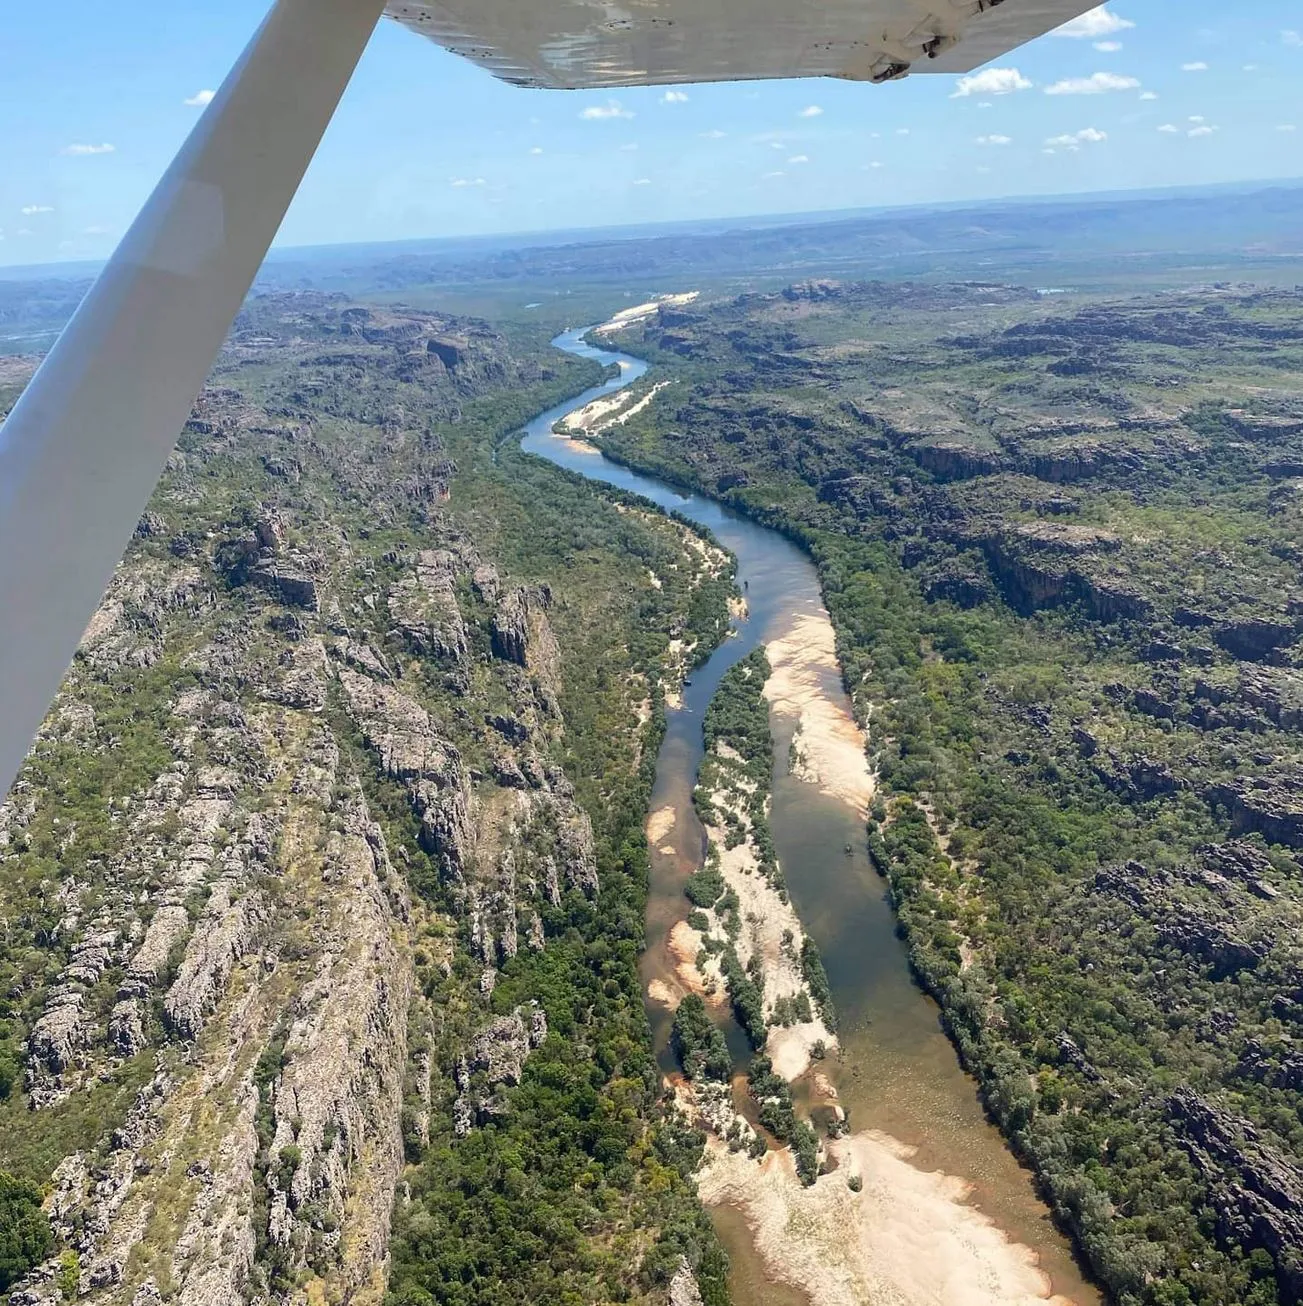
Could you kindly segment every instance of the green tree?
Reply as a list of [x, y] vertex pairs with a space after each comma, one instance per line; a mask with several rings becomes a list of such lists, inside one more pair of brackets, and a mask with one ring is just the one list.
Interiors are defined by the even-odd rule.
[[0, 1172], [0, 1290], [7, 1290], [30, 1269], [48, 1255], [54, 1243], [54, 1236], [47, 1217], [41, 1208], [41, 1193], [35, 1185], [5, 1172]]

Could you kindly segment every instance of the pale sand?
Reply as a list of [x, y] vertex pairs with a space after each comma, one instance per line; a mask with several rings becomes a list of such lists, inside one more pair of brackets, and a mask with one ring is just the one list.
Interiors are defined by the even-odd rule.
[[837, 1040], [817, 1018], [810, 1022], [800, 1023], [787, 1027], [771, 1025], [764, 1052], [771, 1058], [775, 1072], [790, 1083], [805, 1074], [812, 1062], [811, 1051], [821, 1041], [829, 1051], [837, 1046]]
[[698, 291], [662, 295], [644, 303], [619, 311], [604, 323], [594, 328], [591, 334], [604, 334], [617, 331], [654, 315], [663, 303], [675, 306], [681, 306], [692, 302], [699, 296]]
[[659, 381], [633, 403], [635, 391], [627, 389], [597, 399], [562, 418], [553, 430], [554, 436], [569, 433], [584, 435], [598, 435], [616, 425], [622, 425], [649, 406], [659, 392], [670, 385], [671, 381]]
[[647, 992], [649, 1000], [657, 1004], [669, 1008], [677, 1006], [677, 998], [671, 986], [664, 979], [656, 978], [649, 982]]
[[675, 976], [685, 992], [691, 992], [703, 997], [709, 1004], [720, 1006], [728, 999], [721, 982], [710, 983], [698, 966], [697, 959], [701, 947], [703, 936], [684, 920], [676, 923], [671, 930], [667, 940], [667, 949], [675, 967]]
[[[964, 1202], [967, 1187], [959, 1178], [921, 1171], [909, 1163], [912, 1151], [885, 1134], [867, 1131], [827, 1143], [838, 1168], [808, 1188], [800, 1186], [789, 1151], [770, 1151], [759, 1164], [711, 1139], [705, 1164], [697, 1179], [700, 1196], [708, 1205], [731, 1204], [743, 1213], [771, 1280], [788, 1283], [824, 1306], [1057, 1306], [1073, 1306], [1065, 1297], [1053, 1296], [1030, 1248], [1010, 1242], [986, 1216]], [[846, 1181], [855, 1173], [863, 1179], [863, 1191], [854, 1193]]]
[[598, 456], [601, 452], [596, 446], [585, 440], [570, 436], [554, 428], [551, 434], [555, 438], [564, 441], [570, 451], [579, 454], [589, 456]]
[[[818, 1019], [785, 1027], [771, 1021], [779, 999], [793, 998], [808, 989], [798, 960], [806, 936], [796, 910], [760, 872], [755, 847], [750, 837], [733, 848], [727, 848], [724, 829], [707, 825], [707, 837], [719, 853], [719, 868], [727, 886], [737, 894], [742, 928], [735, 945], [739, 961], [745, 967], [753, 956], [759, 956], [763, 975], [764, 1011], [770, 1026], [765, 1051], [772, 1059], [775, 1072], [790, 1082], [804, 1074], [811, 1066], [813, 1048], [820, 1042], [830, 1051], [837, 1046], [837, 1037]], [[709, 801], [718, 810], [731, 809], [749, 831], [750, 821], [737, 796], [721, 788], [712, 789]], [[754, 783], [735, 775], [729, 781], [743, 791], [754, 791]], [[722, 757], [740, 758], [728, 744], [718, 743], [715, 751]], [[707, 912], [715, 937], [725, 937], [713, 910]], [[792, 942], [784, 947], [784, 934], [790, 932]]]
[[676, 823], [676, 815], [674, 807], [667, 805], [652, 813], [648, 819], [646, 829], [646, 836], [650, 844], [658, 844], [673, 829]]
[[826, 611], [821, 607], [817, 613], [799, 616], [790, 633], [769, 643], [766, 650], [773, 672], [765, 687], [765, 694], [777, 714], [798, 718], [797, 759], [793, 772], [866, 815], [874, 794], [874, 782], [865, 751], [865, 740], [843, 697], [831, 698], [825, 693], [822, 678], [828, 672], [839, 675], [833, 627]]

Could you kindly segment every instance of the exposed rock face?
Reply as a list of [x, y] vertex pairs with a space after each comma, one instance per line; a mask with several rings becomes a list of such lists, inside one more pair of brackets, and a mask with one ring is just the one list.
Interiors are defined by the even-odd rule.
[[372, 1268], [386, 1260], [392, 1195], [402, 1163], [400, 1116], [411, 973], [393, 941], [394, 920], [385, 886], [392, 876], [386, 849], [356, 790], [344, 814], [344, 830], [332, 836], [322, 872], [333, 891], [314, 980], [297, 994], [283, 1055], [287, 1063], [276, 1084], [273, 1101], [274, 1132], [270, 1150], [268, 1236], [290, 1252], [293, 1263], [307, 1267], [312, 1261], [312, 1235], [325, 1211], [336, 1226], [352, 1223], [351, 1254], [333, 1277], [346, 1294], [370, 1279]]
[[1207, 845], [1198, 850], [1205, 865], [1214, 872], [1233, 880], [1241, 881], [1255, 896], [1271, 901], [1279, 896], [1278, 891], [1263, 877], [1275, 874], [1273, 864], [1263, 849], [1257, 845], [1243, 840]]
[[703, 1300], [696, 1279], [686, 1258], [681, 1258], [679, 1266], [670, 1284], [668, 1300], [669, 1306], [702, 1306]]
[[223, 880], [214, 889], [187, 947], [178, 975], [164, 1002], [164, 1013], [169, 1026], [182, 1038], [196, 1037], [237, 961], [249, 951], [266, 913], [260, 893], [250, 891], [233, 899], [231, 885]]
[[[1236, 903], [1229, 881], [1205, 866], [1185, 867], [1170, 871], [1148, 867], [1134, 860], [1119, 866], [1101, 870], [1095, 877], [1095, 890], [1123, 899], [1143, 916], [1154, 923], [1159, 939], [1206, 965], [1214, 978], [1224, 978], [1258, 966], [1267, 954], [1268, 947], [1258, 939], [1243, 937], [1236, 925]], [[1184, 886], [1209, 890], [1222, 902], [1217, 905], [1198, 906], [1185, 901], [1177, 890]]]
[[135, 537], [139, 539], [159, 538], [165, 536], [169, 530], [165, 517], [153, 510], [144, 512], [135, 529]]
[[1208, 1188], [1218, 1216], [1218, 1231], [1223, 1240], [1250, 1250], [1261, 1247], [1273, 1256], [1282, 1293], [1290, 1303], [1303, 1299], [1303, 1170], [1266, 1143], [1251, 1123], [1224, 1110], [1186, 1088], [1170, 1097], [1167, 1109], [1180, 1141], [1190, 1155]]
[[313, 612], [320, 611], [321, 598], [317, 580], [307, 569], [294, 566], [292, 562], [266, 562], [254, 567], [248, 574], [249, 581], [265, 589], [284, 604], [303, 608]]
[[550, 587], [544, 585], [515, 588], [507, 592], [500, 601], [494, 617], [492, 636], [494, 653], [499, 657], [533, 671], [554, 696], [559, 687], [556, 680], [560, 659], [559, 649], [546, 615], [552, 599]]
[[450, 550], [426, 550], [413, 555], [410, 561], [414, 570], [395, 585], [388, 600], [388, 608], [397, 628], [416, 652], [428, 656], [446, 657], [456, 660], [464, 659], [468, 651], [467, 631], [457, 603], [456, 583], [462, 567]]
[[454, 1131], [461, 1137], [479, 1122], [507, 1111], [506, 1102], [498, 1089], [520, 1085], [524, 1063], [530, 1052], [541, 1045], [547, 1037], [547, 1020], [542, 1009], [532, 1005], [519, 1008], [509, 1015], [495, 1018], [472, 1038], [455, 1071], [454, 1078], [459, 1094], [453, 1107]]
[[1291, 769], [1261, 775], [1241, 777], [1213, 787], [1208, 795], [1215, 801], [1225, 804], [1229, 809], [1237, 831], [1261, 833], [1269, 842], [1280, 843], [1292, 848], [1303, 848], [1303, 774]]
[[1217, 643], [1237, 658], [1254, 661], [1262, 660], [1275, 650], [1293, 642], [1297, 633], [1294, 626], [1283, 622], [1260, 619], [1249, 619], [1221, 624], [1214, 630], [1213, 636]]
[[505, 1083], [515, 1086], [520, 1082], [522, 1066], [530, 1047], [529, 1034], [524, 1021], [517, 1012], [509, 1016], [499, 1017], [475, 1036], [470, 1045], [468, 1060], [472, 1071], [483, 1071], [488, 1083], [493, 1086]]
[[440, 738], [426, 710], [392, 686], [381, 684], [346, 668], [338, 672], [352, 715], [365, 734], [368, 744], [377, 750], [387, 773], [406, 784], [421, 825], [423, 847], [439, 861], [446, 874], [456, 879], [463, 875], [473, 854], [474, 836], [470, 783], [458, 749]]

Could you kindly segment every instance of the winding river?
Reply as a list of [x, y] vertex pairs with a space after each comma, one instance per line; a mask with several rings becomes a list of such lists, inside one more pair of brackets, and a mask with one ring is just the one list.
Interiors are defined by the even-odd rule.
[[[914, 984], [883, 885], [867, 860], [862, 815], [844, 799], [788, 772], [787, 759], [795, 720], [771, 708], [776, 745], [771, 827], [793, 903], [824, 957], [840, 1022], [841, 1052], [826, 1064], [854, 1130], [883, 1143], [908, 1162], [882, 1173], [934, 1186], [941, 1198], [926, 1208], [952, 1211], [969, 1223], [936, 1239], [929, 1228], [903, 1229], [895, 1258], [907, 1270], [921, 1258], [944, 1258], [943, 1243], [970, 1250], [974, 1241], [1005, 1245], [1040, 1272], [1033, 1292], [1004, 1288], [1005, 1279], [959, 1254], [951, 1270], [899, 1281], [888, 1275], [865, 1293], [842, 1294], [844, 1301], [961, 1306], [1045, 1301], [1097, 1306], [1101, 1298], [1084, 1277], [1024, 1171], [982, 1111], [974, 1081], [962, 1071], [933, 1004]], [[682, 706], [668, 712], [668, 728], [658, 759], [652, 811], [674, 815], [668, 831], [652, 840], [652, 877], [642, 970], [645, 989], [677, 973], [667, 942], [670, 928], [685, 917], [684, 880], [702, 864], [705, 839], [690, 798], [703, 753], [702, 716], [723, 674], [749, 651], [826, 621], [815, 566], [785, 537], [735, 515], [712, 500], [686, 494], [608, 460], [589, 446], [552, 434], [561, 417], [638, 379], [647, 371], [643, 361], [587, 344], [584, 329], [565, 332], [553, 342], [562, 350], [621, 369], [618, 376], [530, 422], [522, 448], [584, 476], [632, 491], [709, 529], [735, 555], [750, 611], [685, 689]], [[731, 1288], [736, 1306], [783, 1306], [811, 1301], [812, 1280], [776, 1271], [774, 1249], [762, 1247], [754, 1211], [725, 1201], [712, 1210], [733, 1263]], [[848, 724], [851, 706], [834, 663], [817, 668], [815, 691]], [[669, 1012], [662, 1003], [647, 1004], [661, 1061], [668, 1071]], [[887, 1191], [883, 1211], [914, 1209]], [[745, 1047], [737, 1031], [729, 1031], [735, 1052]]]

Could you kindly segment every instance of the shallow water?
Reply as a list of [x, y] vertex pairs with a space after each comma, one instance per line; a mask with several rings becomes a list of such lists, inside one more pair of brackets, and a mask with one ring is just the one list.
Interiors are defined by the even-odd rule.
[[[938, 1020], [937, 1007], [914, 985], [882, 881], [868, 864], [862, 820], [849, 805], [786, 773], [792, 722], [775, 714], [775, 771], [771, 825], [787, 885], [806, 929], [823, 954], [840, 1022], [841, 1053], [828, 1064], [854, 1129], [876, 1128], [917, 1149], [916, 1165], [958, 1176], [974, 1185], [970, 1200], [1014, 1241], [1034, 1249], [1055, 1290], [1082, 1306], [1096, 1306], [1101, 1297], [1084, 1279], [1031, 1182], [982, 1111], [974, 1081], [963, 1072]], [[622, 367], [620, 376], [536, 418], [526, 429], [522, 447], [585, 476], [633, 491], [708, 528], [735, 555], [750, 613], [703, 667], [692, 673], [682, 708], [668, 712], [668, 728], [658, 759], [651, 811], [672, 810], [675, 824], [652, 848], [646, 948], [640, 965], [645, 989], [655, 979], [673, 979], [675, 967], [666, 947], [668, 931], [685, 916], [684, 880], [703, 863], [704, 835], [690, 799], [703, 752], [702, 715], [725, 671], [755, 648], [789, 632], [796, 619], [822, 610], [817, 574], [809, 559], [784, 537], [730, 513], [715, 501], [682, 493], [550, 433], [563, 415], [640, 378], [647, 366], [635, 358], [590, 346], [582, 338], [584, 329], [565, 332], [553, 343], [568, 352]], [[805, 1298], [769, 1282], [739, 1212], [716, 1209], [716, 1225], [734, 1263], [731, 1287], [736, 1306], [790, 1306]], [[648, 1009], [662, 1066], [672, 1069], [667, 1047], [670, 1018], [665, 1008], [650, 1002]], [[825, 695], [850, 710], [839, 674], [831, 668], [822, 675]], [[727, 1031], [735, 1054], [745, 1054], [745, 1041], [735, 1027]]]

